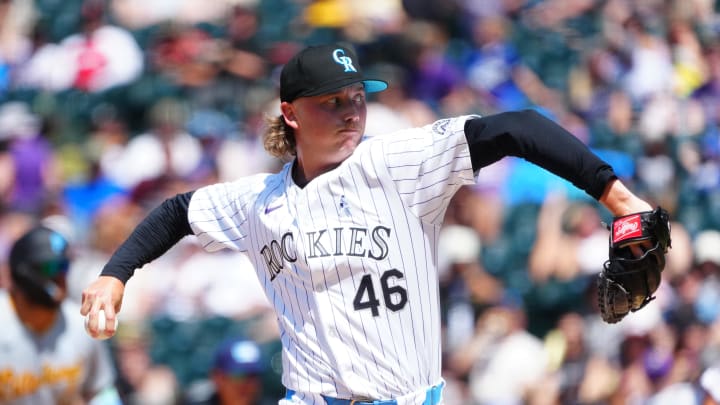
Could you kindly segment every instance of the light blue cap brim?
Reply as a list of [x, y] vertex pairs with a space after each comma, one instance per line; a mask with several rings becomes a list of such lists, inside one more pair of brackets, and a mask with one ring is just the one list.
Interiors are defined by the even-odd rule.
[[368, 93], [380, 92], [382, 91], [386, 89], [387, 89], [388, 85], [386, 82], [378, 80], [363, 80], [364, 88], [367, 94]]

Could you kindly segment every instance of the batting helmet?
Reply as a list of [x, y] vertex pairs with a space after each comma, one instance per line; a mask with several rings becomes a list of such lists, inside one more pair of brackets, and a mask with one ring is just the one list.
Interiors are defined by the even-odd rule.
[[9, 262], [13, 287], [21, 291], [33, 302], [49, 308], [57, 308], [64, 297], [64, 291], [57, 283], [62, 282], [68, 270], [70, 258], [67, 240], [59, 233], [46, 227], [38, 226], [27, 232], [14, 243], [10, 251]]

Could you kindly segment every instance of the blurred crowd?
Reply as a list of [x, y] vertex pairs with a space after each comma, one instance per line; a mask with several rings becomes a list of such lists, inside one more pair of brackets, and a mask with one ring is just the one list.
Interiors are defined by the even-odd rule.
[[[447, 404], [505, 405], [510, 404], [720, 404], [720, 2], [705, 0], [281, 0], [0, 0], [0, 263], [5, 267], [8, 246], [38, 218], [62, 230], [75, 244], [75, 260], [69, 276], [71, 297], [80, 300], [80, 293], [142, 216], [166, 197], [211, 183], [278, 169], [283, 163], [262, 151], [263, 118], [279, 114], [277, 79], [280, 66], [305, 44], [347, 40], [356, 46], [366, 70], [389, 81], [390, 88], [369, 98], [367, 133], [372, 136], [405, 127], [425, 125], [441, 117], [534, 108], [564, 126], [613, 166], [620, 177], [644, 198], [669, 210], [672, 221], [672, 247], [656, 301], [616, 325], [604, 324], [597, 313], [594, 281], [606, 258], [608, 211], [570, 185], [521, 159], [507, 158], [482, 170], [475, 186], [462, 189], [451, 203], [441, 238], [441, 279]], [[258, 344], [264, 367], [234, 367], [260, 381], [264, 398], [271, 403], [282, 396], [277, 330], [267, 302], [245, 256], [228, 253], [207, 254], [189, 237], [161, 258], [135, 273], [127, 288], [117, 336], [110, 340], [120, 377], [121, 393], [129, 404], [204, 403], [222, 384], [212, 377], [213, 354], [228, 337], [238, 336]], [[2, 271], [0, 286], [8, 284], [7, 272]]]

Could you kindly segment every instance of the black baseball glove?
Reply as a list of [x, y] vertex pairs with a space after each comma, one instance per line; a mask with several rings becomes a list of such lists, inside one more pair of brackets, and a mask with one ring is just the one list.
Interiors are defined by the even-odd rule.
[[617, 323], [630, 312], [638, 311], [655, 298], [653, 294], [659, 286], [662, 272], [665, 266], [665, 255], [671, 245], [669, 217], [668, 212], [659, 206], [655, 210], [641, 212], [614, 218], [610, 226], [609, 259], [604, 263], [604, 267], [598, 278], [598, 291], [599, 309], [604, 321], [608, 323]]

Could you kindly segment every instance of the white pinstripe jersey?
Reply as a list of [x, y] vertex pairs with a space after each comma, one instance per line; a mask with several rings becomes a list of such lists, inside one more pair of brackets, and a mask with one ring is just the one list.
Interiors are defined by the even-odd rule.
[[463, 128], [468, 116], [437, 121], [431, 125], [367, 139], [340, 166], [314, 179], [302, 189], [293, 183], [290, 162], [279, 173], [254, 175], [234, 182], [212, 185], [197, 190], [191, 200], [188, 214], [191, 227], [207, 251], [228, 248], [246, 252], [254, 263], [258, 277], [277, 313], [283, 346], [283, 384], [290, 389], [342, 398], [394, 398], [439, 382], [441, 369], [441, 346], [437, 264], [438, 234], [449, 200], [460, 187], [475, 181]]

